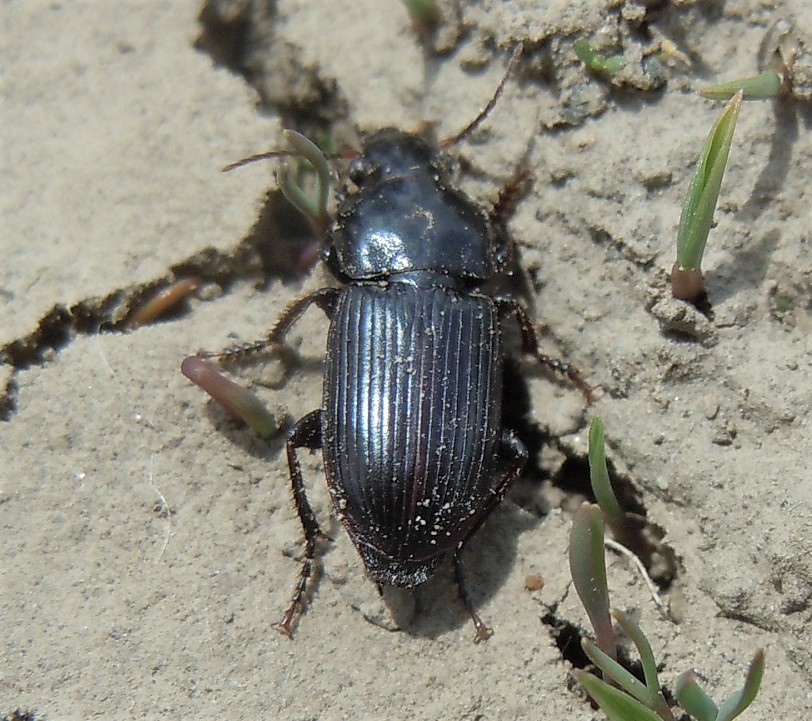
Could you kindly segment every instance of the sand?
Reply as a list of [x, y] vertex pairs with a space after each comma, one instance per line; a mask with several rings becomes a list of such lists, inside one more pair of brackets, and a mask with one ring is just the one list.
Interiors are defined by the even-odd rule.
[[[754, 649], [765, 648], [768, 665], [760, 695], [744, 719], [812, 719], [812, 465], [810, 461], [810, 120], [808, 101], [752, 102], [743, 106], [704, 265], [713, 318], [670, 299], [667, 285], [682, 201], [702, 144], [721, 106], [695, 94], [704, 82], [754, 74], [758, 44], [776, 18], [791, 18], [809, 41], [812, 16], [807, 0], [673, 1], [650, 26], [689, 55], [691, 68], [652, 66], [634, 2], [465, 3], [458, 32], [445, 32], [439, 57], [425, 54], [399, 2], [333, 0], [211, 4], [205, 31], [192, 2], [84, 2], [5, 3], [1, 10], [2, 266], [0, 270], [0, 554], [0, 715], [24, 708], [40, 718], [520, 719], [597, 719], [571, 680], [574, 638], [589, 627], [568, 580], [566, 544], [592, 416], [602, 416], [615, 475], [659, 533], [672, 570], [652, 567], [670, 616], [662, 616], [633, 565], [613, 552], [607, 555], [613, 605], [631, 612], [649, 634], [667, 689], [684, 669], [695, 668], [718, 701], [738, 689]], [[496, 631], [488, 643], [475, 645], [446, 568], [415, 592], [378, 595], [340, 525], [327, 524], [337, 541], [324, 549], [323, 571], [292, 643], [273, 630], [297, 578], [301, 539], [280, 440], [264, 443], [230, 420], [178, 372], [184, 355], [262, 336], [287, 302], [321, 283], [319, 275], [298, 279], [275, 253], [283, 239], [251, 232], [273, 180], [267, 163], [220, 174], [229, 161], [281, 144], [280, 127], [372, 130], [436, 120], [441, 137], [461, 129], [491, 95], [518, 40], [526, 41], [526, 59], [486, 124], [457, 148], [464, 190], [487, 203], [524, 155], [535, 179], [510, 224], [532, 284], [534, 312], [544, 331], [545, 350], [577, 363], [605, 392], [591, 407], [568, 385], [529, 372], [530, 430], [543, 442], [527, 473], [470, 544], [464, 559], [475, 605]], [[313, 310], [290, 335], [308, 362], [279, 389], [256, 386], [263, 398], [299, 418], [320, 404], [319, 365], [327, 323]], [[195, 270], [207, 278], [187, 313], [127, 332], [121, 321], [153, 288]], [[579, 35], [626, 54], [630, 67], [611, 82], [584, 73], [570, 46]], [[329, 516], [320, 456], [305, 453], [303, 465], [318, 516]], [[272, 364], [234, 372], [244, 382], [262, 380]], [[545, 578], [542, 590], [525, 590], [529, 573]]]

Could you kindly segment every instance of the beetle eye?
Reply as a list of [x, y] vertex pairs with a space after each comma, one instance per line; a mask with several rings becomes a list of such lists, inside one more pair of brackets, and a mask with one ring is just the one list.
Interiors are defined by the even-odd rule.
[[372, 173], [374, 169], [371, 163], [365, 157], [359, 157], [352, 161], [349, 167], [348, 174], [349, 177], [352, 182], [360, 186]]

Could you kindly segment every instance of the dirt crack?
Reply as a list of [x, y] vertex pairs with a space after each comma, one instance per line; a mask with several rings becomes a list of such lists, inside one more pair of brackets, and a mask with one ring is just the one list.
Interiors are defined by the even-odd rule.
[[[192, 277], [199, 278], [204, 287], [216, 286], [219, 294], [227, 293], [235, 281], [254, 280], [264, 285], [275, 279], [289, 280], [303, 276], [318, 253], [318, 247], [304, 218], [290, 206], [279, 191], [273, 190], [268, 193], [252, 229], [232, 250], [224, 252], [211, 247], [205, 248], [169, 267], [163, 276], [141, 283], [114, 290], [104, 296], [88, 297], [73, 304], [55, 303], [40, 319], [32, 331], [8, 342], [0, 348], [0, 364], [12, 368], [0, 397], [0, 420], [9, 421], [16, 411], [18, 391], [17, 373], [32, 367], [44, 365], [65, 348], [78, 336], [128, 332], [128, 321], [134, 312], [158, 292], [178, 279]], [[187, 303], [182, 303], [168, 311], [161, 319], [181, 317], [188, 309]]]

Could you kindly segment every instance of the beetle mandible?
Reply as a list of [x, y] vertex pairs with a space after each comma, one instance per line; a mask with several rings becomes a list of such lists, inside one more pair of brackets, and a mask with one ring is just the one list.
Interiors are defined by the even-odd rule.
[[519, 325], [523, 351], [566, 376], [588, 397], [592, 390], [575, 368], [540, 352], [538, 334], [525, 308], [513, 297], [488, 293], [487, 286], [509, 272], [510, 243], [504, 223], [517, 199], [521, 172], [507, 184], [489, 210], [474, 202], [453, 185], [444, 149], [467, 136], [489, 114], [517, 61], [519, 47], [490, 102], [462, 132], [438, 144], [418, 134], [387, 127], [366, 137], [348, 169], [354, 190], [340, 192], [338, 210], [326, 235], [321, 257], [341, 286], [321, 289], [290, 304], [263, 340], [207, 355], [230, 356], [281, 345], [291, 327], [311, 305], [317, 305], [329, 318], [321, 407], [298, 420], [285, 441], [295, 507], [304, 531], [306, 553], [290, 605], [276, 626], [289, 637], [305, 598], [321, 530], [306, 494], [298, 456], [300, 448], [321, 449], [333, 509], [354, 543], [369, 576], [378, 583], [409, 587], [424, 583], [449, 553], [462, 602], [473, 620], [477, 643], [492, 633], [476, 612], [466, 591], [460, 558], [464, 546], [520, 475], [528, 456], [526, 448], [512, 430], [502, 427], [503, 322], [511, 316]]

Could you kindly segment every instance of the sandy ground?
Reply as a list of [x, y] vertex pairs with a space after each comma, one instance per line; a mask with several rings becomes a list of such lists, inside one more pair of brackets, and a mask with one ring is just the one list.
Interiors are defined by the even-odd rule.
[[[556, 629], [587, 630], [586, 619], [569, 588], [565, 547], [590, 417], [604, 418], [613, 466], [675, 559], [673, 579], [661, 588], [673, 618], [663, 619], [628, 561], [608, 554], [613, 604], [634, 613], [650, 636], [668, 688], [684, 669], [696, 668], [717, 700], [737, 689], [753, 650], [764, 647], [768, 666], [760, 696], [745, 719], [812, 719], [812, 466], [810, 462], [810, 106], [799, 103], [749, 103], [743, 108], [705, 264], [713, 320], [669, 300], [665, 287], [682, 200], [702, 143], [721, 107], [694, 94], [703, 81], [752, 75], [758, 43], [774, 20], [788, 16], [812, 39], [812, 12], [807, 0], [673, 1], [650, 26], [691, 56], [693, 69], [658, 69], [641, 54], [650, 43], [636, 27], [637, 5], [597, 0], [466, 4], [454, 51], [427, 60], [398, 2], [334, 0], [222, 3], [208, 16], [210, 53], [242, 66], [264, 99], [303, 130], [354, 125], [363, 130], [435, 120], [444, 136], [464, 126], [491, 94], [518, 39], [529, 51], [487, 124], [459, 148], [465, 189], [486, 201], [528, 149], [535, 182], [510, 225], [531, 278], [546, 348], [580, 364], [606, 392], [587, 409], [578, 393], [545, 377], [528, 377], [533, 427], [547, 441], [527, 474], [472, 542], [465, 562], [475, 603], [496, 630], [490, 642], [476, 646], [445, 569], [414, 594], [387, 594], [382, 604], [340, 528], [293, 643], [272, 631], [297, 576], [300, 537], [280, 443], [263, 444], [230, 421], [178, 372], [184, 354], [260, 336], [288, 301], [319, 280], [281, 282], [256, 253], [252, 228], [271, 182], [267, 165], [222, 175], [218, 168], [243, 155], [279, 145], [280, 119], [259, 113], [257, 91], [195, 46], [203, 31], [193, 2], [35, 2], [0, 7], [2, 183], [0, 502], [0, 716], [19, 707], [51, 719], [205, 718], [596, 719], [568, 677], [573, 649], [558, 650]], [[150, 289], [192, 268], [209, 281], [183, 317], [125, 333], [120, 320]], [[260, 388], [263, 397], [300, 417], [321, 403], [317, 364], [326, 325], [315, 311], [292, 334], [312, 363], [276, 391]], [[631, 65], [614, 86], [584, 73], [570, 47], [579, 34], [627, 54]], [[320, 458], [305, 454], [304, 467], [320, 517], [328, 515]], [[545, 577], [542, 591], [524, 590], [528, 573]], [[231, 38], [248, 42], [238, 58]]]

